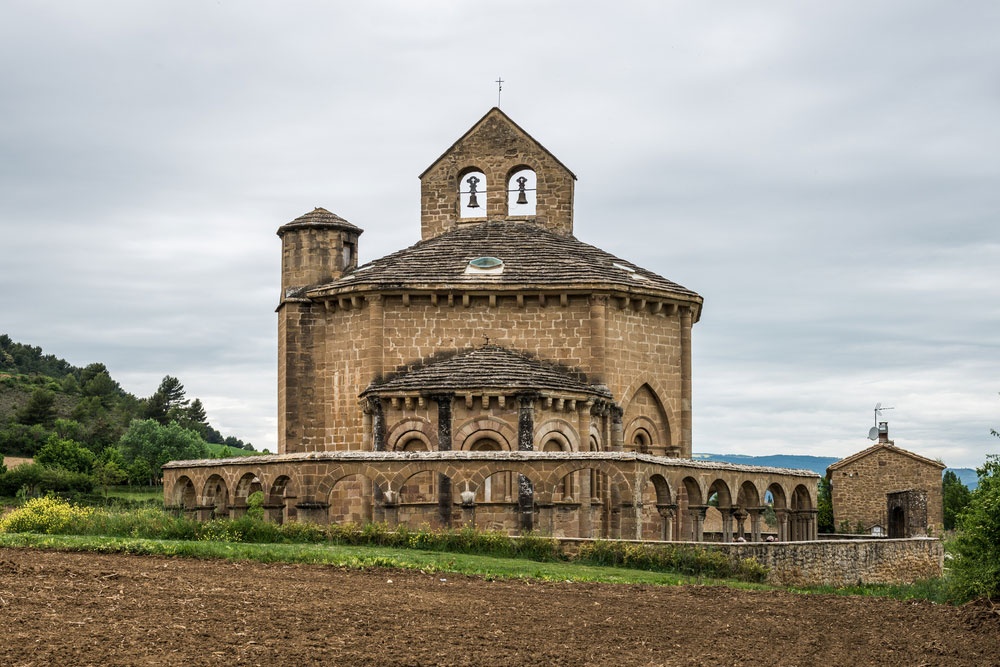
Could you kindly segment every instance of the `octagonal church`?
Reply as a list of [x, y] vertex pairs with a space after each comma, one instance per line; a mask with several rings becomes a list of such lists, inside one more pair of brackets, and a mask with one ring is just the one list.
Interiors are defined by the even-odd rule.
[[[576, 239], [573, 234], [575, 176], [568, 168], [498, 108], [493, 108], [421, 174], [421, 241], [408, 248], [361, 266], [357, 262], [361, 228], [320, 207], [278, 228], [282, 246], [281, 295], [278, 307], [278, 454], [244, 459], [172, 462], [164, 467], [166, 503], [202, 518], [241, 515], [250, 492], [263, 491], [269, 517], [274, 521], [367, 522], [442, 527], [468, 525], [516, 533], [529, 530], [560, 536], [702, 541], [709, 504], [721, 515], [720, 541], [814, 538], [817, 476], [811, 472], [692, 461], [691, 335], [704, 303], [698, 294], [655, 273]], [[775, 509], [772, 527], [761, 520], [767, 507]]]

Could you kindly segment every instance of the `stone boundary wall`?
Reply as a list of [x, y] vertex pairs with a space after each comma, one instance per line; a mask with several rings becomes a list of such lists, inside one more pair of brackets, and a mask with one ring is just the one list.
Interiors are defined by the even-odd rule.
[[[943, 573], [944, 549], [941, 541], [933, 538], [913, 538], [906, 539], [832, 540], [771, 543], [734, 543], [724, 544], [680, 542], [663, 543], [635, 542], [654, 549], [661, 545], [665, 545], [721, 551], [740, 559], [752, 558], [769, 569], [768, 582], [776, 585], [841, 586], [864, 584], [901, 584], [941, 577]], [[564, 539], [559, 541], [565, 553], [574, 554], [586, 540]]]

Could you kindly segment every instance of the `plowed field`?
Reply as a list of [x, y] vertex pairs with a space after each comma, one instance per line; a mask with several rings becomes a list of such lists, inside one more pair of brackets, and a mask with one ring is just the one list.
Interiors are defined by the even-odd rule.
[[0, 664], [14, 666], [91, 665], [675, 665], [970, 665], [1000, 665], [1000, 617], [985, 605], [955, 607], [881, 599], [741, 591], [712, 587], [658, 587], [484, 580], [448, 575], [383, 570], [359, 572], [320, 566], [276, 565], [0, 549]]

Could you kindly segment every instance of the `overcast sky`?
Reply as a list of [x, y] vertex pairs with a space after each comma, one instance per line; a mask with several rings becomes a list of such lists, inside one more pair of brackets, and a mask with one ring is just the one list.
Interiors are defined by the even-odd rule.
[[274, 450], [276, 441], [276, 315], [280, 261], [277, 227], [320, 205], [365, 229], [359, 248], [363, 263], [419, 240], [419, 174], [497, 101], [497, 76], [505, 79], [501, 108], [576, 173], [576, 236], [701, 293], [706, 307], [694, 331], [695, 452], [846, 456], [867, 447], [876, 402], [896, 408], [883, 414], [897, 445], [956, 467], [975, 466], [1000, 449], [1000, 395], [1000, 3], [993, 2], [501, 2], [83, 2], [6, 0], [0, 11], [0, 331], [82, 366], [100, 360], [129, 392], [148, 397], [165, 374], [178, 376], [221, 431]]

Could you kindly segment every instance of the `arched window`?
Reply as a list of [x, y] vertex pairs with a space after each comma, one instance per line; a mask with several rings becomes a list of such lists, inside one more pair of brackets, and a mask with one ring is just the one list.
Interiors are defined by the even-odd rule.
[[641, 428], [636, 430], [633, 436], [633, 442], [634, 450], [638, 453], [646, 454], [650, 452], [652, 443], [649, 433], [644, 429]]
[[536, 212], [536, 176], [534, 171], [528, 168], [523, 168], [516, 171], [509, 177], [507, 185], [507, 200], [508, 216], [534, 216]]
[[463, 173], [459, 178], [458, 186], [459, 190], [459, 210], [461, 219], [478, 218], [486, 217], [487, 195], [487, 180], [485, 174], [480, 171], [474, 170]]

